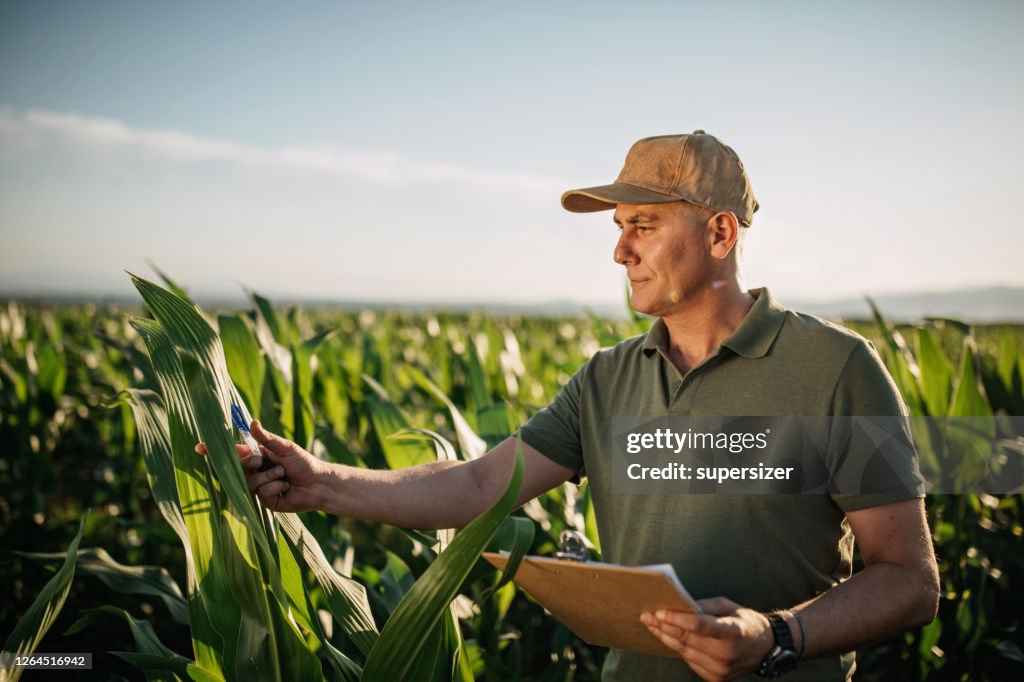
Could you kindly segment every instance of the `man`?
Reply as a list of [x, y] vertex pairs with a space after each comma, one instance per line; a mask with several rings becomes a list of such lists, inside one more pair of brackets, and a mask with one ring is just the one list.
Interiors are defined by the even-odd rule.
[[[632, 146], [618, 180], [610, 185], [566, 192], [561, 204], [572, 212], [611, 210], [621, 232], [613, 258], [627, 270], [635, 310], [658, 318], [648, 333], [598, 353], [576, 373], [551, 404], [521, 428], [525, 467], [520, 504], [582, 472], [589, 477], [605, 559], [622, 564], [672, 563], [705, 613], [659, 612], [642, 616], [643, 623], [680, 657], [676, 659], [612, 650], [605, 664], [604, 679], [635, 680], [731, 679], [752, 673], [773, 677], [789, 672], [789, 679], [842, 680], [852, 675], [854, 649], [934, 618], [939, 583], [921, 496], [915, 487], [898, 485], [875, 494], [733, 495], [620, 495], [612, 487], [610, 419], [620, 415], [898, 416], [906, 409], [871, 345], [850, 331], [780, 308], [765, 289], [745, 291], [740, 282], [738, 244], [758, 207], [739, 156], [719, 140], [698, 130], [692, 134], [646, 138]], [[243, 461], [250, 487], [267, 504], [285, 512], [315, 509], [408, 527], [455, 528], [469, 522], [497, 499], [511, 468], [516, 442], [511, 438], [472, 462], [439, 462], [400, 471], [370, 471], [325, 463], [256, 425], [252, 432], [276, 467], [259, 473], [259, 456]], [[851, 577], [853, 538], [858, 542], [865, 568]]]

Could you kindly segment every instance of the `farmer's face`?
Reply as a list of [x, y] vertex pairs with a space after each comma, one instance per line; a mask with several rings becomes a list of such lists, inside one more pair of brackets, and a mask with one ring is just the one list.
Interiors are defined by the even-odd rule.
[[614, 251], [614, 261], [625, 266], [632, 293], [631, 305], [638, 312], [663, 317], [683, 309], [691, 295], [712, 283], [713, 261], [707, 241], [706, 218], [704, 211], [684, 202], [651, 205], [634, 205], [618, 204], [613, 217], [621, 232]]

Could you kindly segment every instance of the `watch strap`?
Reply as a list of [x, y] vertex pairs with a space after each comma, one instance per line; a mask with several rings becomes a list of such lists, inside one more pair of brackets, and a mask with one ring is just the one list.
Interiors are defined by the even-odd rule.
[[777, 613], [768, 613], [766, 615], [771, 625], [775, 639], [776, 644], [783, 649], [792, 650], [795, 654], [796, 648], [789, 626], [781, 615]]
[[766, 616], [773, 632], [774, 642], [771, 648], [762, 661], [756, 673], [759, 677], [770, 678], [778, 678], [795, 668], [800, 660], [796, 650], [792, 634], [787, 623], [779, 613], [767, 613]]
[[807, 637], [807, 630], [803, 619], [799, 612], [787, 610], [783, 613], [789, 613], [794, 619], [798, 625], [801, 636], [800, 644], [800, 648], [797, 654], [798, 661], [802, 659], [806, 649]]

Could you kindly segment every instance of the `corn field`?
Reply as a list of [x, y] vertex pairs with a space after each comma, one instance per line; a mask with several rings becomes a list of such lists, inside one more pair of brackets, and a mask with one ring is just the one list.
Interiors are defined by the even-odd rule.
[[[251, 292], [249, 310], [205, 314], [166, 276], [162, 286], [133, 277], [141, 296], [139, 308], [6, 305], [0, 313], [0, 583], [0, 635], [6, 652], [92, 652], [92, 671], [60, 671], [62, 679], [240, 680], [598, 680], [605, 650], [585, 644], [478, 557], [487, 548], [550, 556], [563, 529], [582, 531], [600, 557], [600, 542], [586, 485], [566, 484], [513, 511], [521, 470], [513, 472], [503, 497], [472, 524], [458, 531], [424, 532], [316, 513], [282, 514], [263, 509], [246, 488], [224, 407], [231, 404], [324, 459], [357, 467], [402, 468], [437, 459], [471, 459], [514, 433], [596, 350], [645, 331], [646, 319], [560, 318], [282, 308]], [[859, 652], [858, 680], [1008, 680], [1024, 678], [1024, 490], [1009, 494], [930, 495], [926, 502], [943, 584], [939, 615], [932, 623]], [[1009, 326], [976, 328], [948, 319], [895, 327], [877, 310], [875, 319], [850, 325], [875, 342], [913, 414], [935, 417], [993, 417], [992, 445], [1006, 462], [1024, 461], [1024, 442], [998, 430], [1000, 417], [1024, 414], [1024, 329]], [[0, 670], [0, 680], [18, 679], [19, 670]], [[209, 458], [193, 452], [200, 440], [208, 445]], [[26, 671], [31, 680], [47, 672]]]

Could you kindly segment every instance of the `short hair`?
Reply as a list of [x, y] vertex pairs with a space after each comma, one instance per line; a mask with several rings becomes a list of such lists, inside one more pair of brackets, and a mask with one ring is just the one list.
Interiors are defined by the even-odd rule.
[[[690, 216], [691, 220], [694, 224], [706, 222], [710, 217], [719, 211], [711, 208], [689, 202], [683, 201]], [[737, 259], [742, 255], [742, 247], [750, 226], [743, 226], [737, 218], [738, 231], [734, 247], [737, 251]]]

